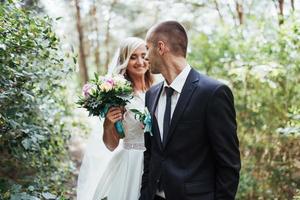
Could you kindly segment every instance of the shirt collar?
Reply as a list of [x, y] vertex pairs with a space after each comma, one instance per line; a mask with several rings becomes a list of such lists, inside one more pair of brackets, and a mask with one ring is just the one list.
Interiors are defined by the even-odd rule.
[[164, 82], [164, 88], [166, 87], [170, 87], [174, 89], [176, 92], [180, 94], [187, 78], [189, 73], [191, 69], [190, 65], [185, 66], [184, 68], [173, 81], [169, 86], [166, 81], [165, 79]]

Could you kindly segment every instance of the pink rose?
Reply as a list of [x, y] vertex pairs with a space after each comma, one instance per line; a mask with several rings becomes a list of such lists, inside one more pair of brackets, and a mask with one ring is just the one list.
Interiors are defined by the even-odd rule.
[[92, 87], [94, 87], [90, 84], [85, 84], [83, 87], [82, 91], [84, 96], [87, 97], [90, 95]]
[[114, 80], [111, 78], [109, 78], [105, 81], [108, 83], [113, 86], [114, 84]]

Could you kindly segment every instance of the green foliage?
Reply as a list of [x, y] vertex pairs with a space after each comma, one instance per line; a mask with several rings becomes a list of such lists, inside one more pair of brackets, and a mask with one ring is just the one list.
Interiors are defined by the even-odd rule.
[[291, 17], [280, 27], [267, 27], [263, 22], [256, 24], [254, 28], [240, 27], [234, 28], [222, 27], [211, 34], [201, 33], [192, 40], [191, 53], [189, 59], [191, 64], [205, 73], [223, 80], [232, 87], [235, 97], [235, 102], [239, 127], [238, 131], [240, 142], [242, 161], [241, 177], [237, 199], [292, 199], [296, 189], [300, 187], [299, 161], [300, 155], [299, 151], [300, 141], [300, 37], [300, 21]]
[[59, 40], [51, 28], [52, 20], [47, 17], [38, 17], [37, 13], [27, 11], [20, 8], [14, 3], [1, 3], [0, 8], [0, 90], [0, 150], [1, 154], [0, 167], [0, 191], [3, 199], [21, 199], [36, 199], [31, 196], [47, 198], [52, 195], [59, 195], [64, 190], [64, 186], [73, 163], [61, 161], [68, 160], [66, 152], [66, 142], [69, 137], [65, 117], [71, 112], [64, 96], [66, 94], [65, 87], [62, 83], [68, 73], [72, 71], [70, 66], [66, 66], [64, 60], [65, 56], [60, 49]]

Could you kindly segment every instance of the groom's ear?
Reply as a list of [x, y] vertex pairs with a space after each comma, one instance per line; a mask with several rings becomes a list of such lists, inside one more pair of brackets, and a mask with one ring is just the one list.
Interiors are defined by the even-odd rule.
[[161, 41], [158, 41], [157, 45], [158, 47], [158, 53], [161, 55], [163, 55], [168, 51], [168, 47], [167, 47], [165, 42]]

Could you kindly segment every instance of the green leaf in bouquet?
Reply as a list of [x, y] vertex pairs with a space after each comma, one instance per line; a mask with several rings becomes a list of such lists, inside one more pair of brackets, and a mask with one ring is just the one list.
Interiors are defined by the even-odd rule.
[[97, 73], [94, 73], [95, 81], [97, 83], [99, 79], [99, 77]]
[[144, 114], [140, 111], [136, 109], [129, 109], [134, 113], [140, 115]]
[[130, 109], [130, 111], [132, 111], [135, 115], [135, 117], [138, 121], [143, 122], [145, 118], [145, 114], [140, 111], [136, 109]]

